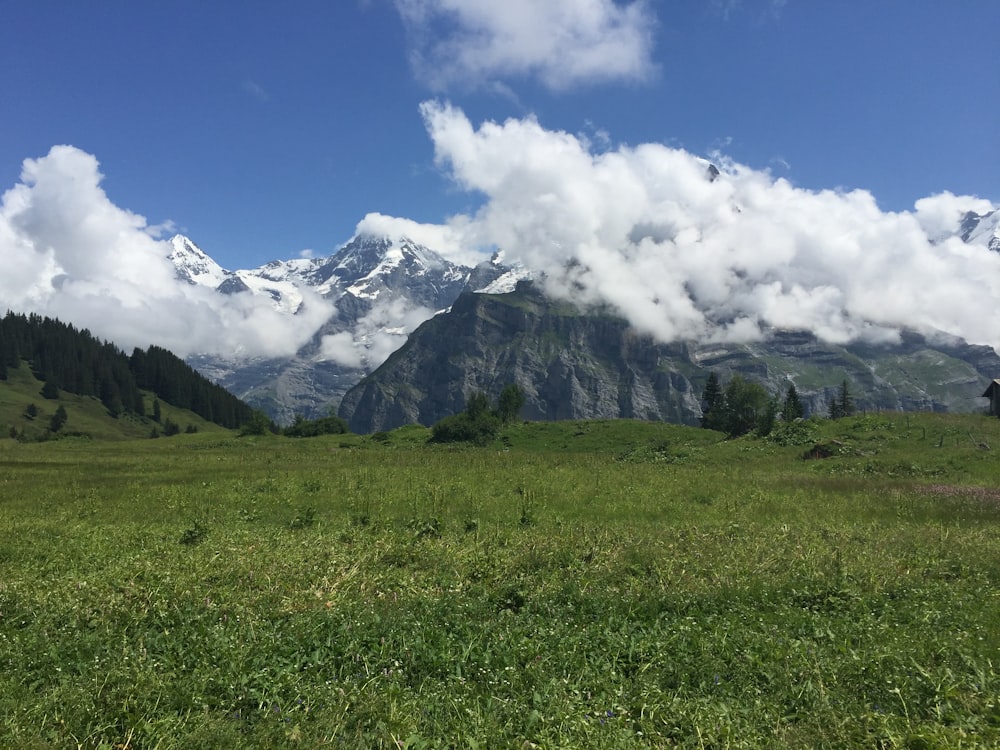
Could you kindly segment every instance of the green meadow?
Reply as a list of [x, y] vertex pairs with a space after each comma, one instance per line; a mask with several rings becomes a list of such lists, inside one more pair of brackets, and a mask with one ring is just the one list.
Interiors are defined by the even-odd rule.
[[379, 435], [296, 439], [205, 431], [156, 440], [59, 439], [37, 444], [0, 440], [0, 746], [15, 748], [217, 748], [260, 747], [427, 748], [968, 748], [1000, 746], [1000, 421], [983, 416], [879, 414], [783, 426], [772, 437], [729, 439], [707, 430], [629, 421], [516, 424], [488, 448], [426, 445], [429, 430], [413, 427]]

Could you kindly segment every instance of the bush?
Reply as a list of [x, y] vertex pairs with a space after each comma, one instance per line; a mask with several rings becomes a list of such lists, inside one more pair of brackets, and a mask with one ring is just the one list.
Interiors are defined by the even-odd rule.
[[289, 437], [313, 437], [330, 434], [347, 434], [349, 430], [347, 422], [340, 417], [332, 415], [314, 420], [307, 420], [300, 415], [296, 415], [294, 424], [284, 429], [283, 434]]
[[490, 412], [480, 412], [477, 417], [465, 412], [457, 414], [443, 418], [432, 427], [432, 435], [430, 441], [436, 443], [461, 442], [468, 442], [478, 445], [484, 445], [496, 439], [501, 427], [501, 422], [498, 416]]
[[514, 383], [502, 389], [496, 408], [491, 409], [489, 397], [483, 392], [474, 392], [468, 397], [464, 412], [443, 418], [433, 426], [430, 442], [440, 443], [455, 442], [468, 442], [478, 445], [485, 445], [498, 438], [502, 428], [512, 422], [517, 416], [525, 401], [524, 391]]
[[278, 430], [268, 417], [262, 411], [254, 411], [250, 419], [240, 427], [240, 436], [256, 436], [265, 435], [269, 432], [275, 432]]
[[798, 419], [797, 420], [777, 423], [767, 438], [772, 443], [782, 446], [801, 446], [815, 444], [819, 437], [819, 430], [814, 421]]
[[497, 410], [497, 414], [502, 424], [507, 425], [514, 421], [518, 415], [525, 402], [525, 394], [523, 389], [519, 386], [515, 384], [510, 384], [502, 390], [498, 399]]

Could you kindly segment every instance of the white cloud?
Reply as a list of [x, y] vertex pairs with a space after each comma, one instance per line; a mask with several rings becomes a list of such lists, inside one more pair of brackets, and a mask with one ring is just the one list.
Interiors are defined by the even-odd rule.
[[922, 228], [932, 240], [938, 240], [948, 235], [967, 213], [972, 212], [982, 215], [990, 212], [994, 208], [988, 200], [967, 196], [957, 196], [947, 191], [939, 194], [918, 200], [915, 204], [915, 215]]
[[586, 83], [646, 80], [656, 69], [651, 57], [656, 19], [647, 0], [633, 0], [623, 3], [612, 0], [514, 0], [395, 0], [395, 5], [409, 31], [413, 45], [411, 59], [418, 77], [440, 91], [454, 85], [483, 85], [508, 76], [535, 76], [550, 89], [560, 90]]
[[458, 186], [486, 195], [484, 206], [462, 226], [463, 236], [479, 245], [496, 244], [511, 258], [544, 273], [549, 291], [582, 303], [611, 303], [637, 327], [665, 341], [683, 338], [750, 340], [765, 336], [772, 327], [807, 329], [830, 341], [891, 339], [903, 327], [951, 333], [976, 342], [1000, 345], [991, 314], [1000, 304], [1000, 256], [981, 245], [967, 245], [954, 236], [964, 210], [992, 211], [990, 202], [945, 194], [918, 202], [915, 212], [883, 213], [869, 192], [807, 191], [769, 173], [719, 158], [720, 178], [710, 180], [706, 161], [684, 151], [652, 143], [594, 153], [584, 138], [545, 129], [533, 118], [484, 123], [476, 129], [458, 108], [427, 102], [421, 109], [435, 149], [437, 163], [448, 170]]
[[279, 356], [293, 354], [333, 312], [323, 299], [304, 290], [305, 302], [297, 316], [276, 312], [269, 299], [246, 294], [224, 295], [179, 281], [169, 257], [170, 242], [158, 239], [169, 223], [150, 227], [143, 217], [113, 205], [100, 186], [102, 177], [95, 157], [71, 146], [54, 146], [45, 158], [25, 160], [20, 182], [4, 194], [0, 203], [0, 308], [52, 316], [86, 329], [127, 349], [136, 346], [161, 345], [182, 356], [193, 353], [254, 356]]
[[394, 238], [407, 238], [434, 251], [449, 261], [462, 265], [473, 266], [485, 259], [484, 253], [471, 244], [465, 234], [464, 225], [466, 218], [460, 216], [443, 225], [420, 223], [409, 219], [389, 216], [379, 213], [369, 213], [356, 225], [355, 235], [387, 236]]
[[415, 304], [402, 296], [376, 304], [369, 313], [359, 320], [352, 331], [345, 331], [322, 337], [320, 356], [347, 367], [372, 369], [380, 364], [406, 341], [406, 337], [422, 323], [434, 315], [434, 310]]

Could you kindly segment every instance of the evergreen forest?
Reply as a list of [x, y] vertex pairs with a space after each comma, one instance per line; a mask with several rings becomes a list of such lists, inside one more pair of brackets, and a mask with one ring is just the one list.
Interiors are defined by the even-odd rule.
[[6, 380], [10, 370], [27, 363], [36, 377], [44, 383], [42, 394], [44, 398], [57, 398], [60, 391], [99, 399], [112, 417], [128, 414], [143, 416], [147, 414], [142, 391], [151, 391], [159, 398], [179, 408], [188, 409], [206, 420], [227, 428], [238, 428], [252, 417], [251, 408], [222, 387], [213, 383], [166, 349], [153, 345], [144, 350], [135, 348], [130, 357], [112, 343], [100, 341], [88, 331], [52, 318], [8, 312], [0, 321], [0, 380]]

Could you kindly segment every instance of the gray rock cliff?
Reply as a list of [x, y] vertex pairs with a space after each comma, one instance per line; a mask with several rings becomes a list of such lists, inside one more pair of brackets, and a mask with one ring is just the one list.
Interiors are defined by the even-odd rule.
[[854, 344], [839, 346], [822, 342], [807, 332], [776, 331], [766, 343], [742, 344], [658, 343], [613, 314], [579, 310], [570, 304], [546, 299], [531, 282], [521, 282], [512, 294], [462, 294], [449, 311], [423, 323], [389, 359], [345, 394], [339, 412], [356, 432], [367, 433], [411, 423], [429, 424], [462, 410], [470, 393], [481, 390], [495, 397], [505, 384], [516, 383], [525, 390], [526, 402], [521, 417], [538, 420], [609, 418], [632, 418], [698, 424], [701, 416], [700, 396], [709, 372], [714, 371], [725, 381], [736, 374], [761, 383], [773, 394], [781, 397], [793, 382], [809, 413], [823, 413], [845, 377], [859, 409], [976, 411], [985, 405], [979, 397], [989, 380], [1000, 375], [1000, 358], [990, 347], [975, 347], [953, 339], [934, 342], [909, 332], [895, 345]]

